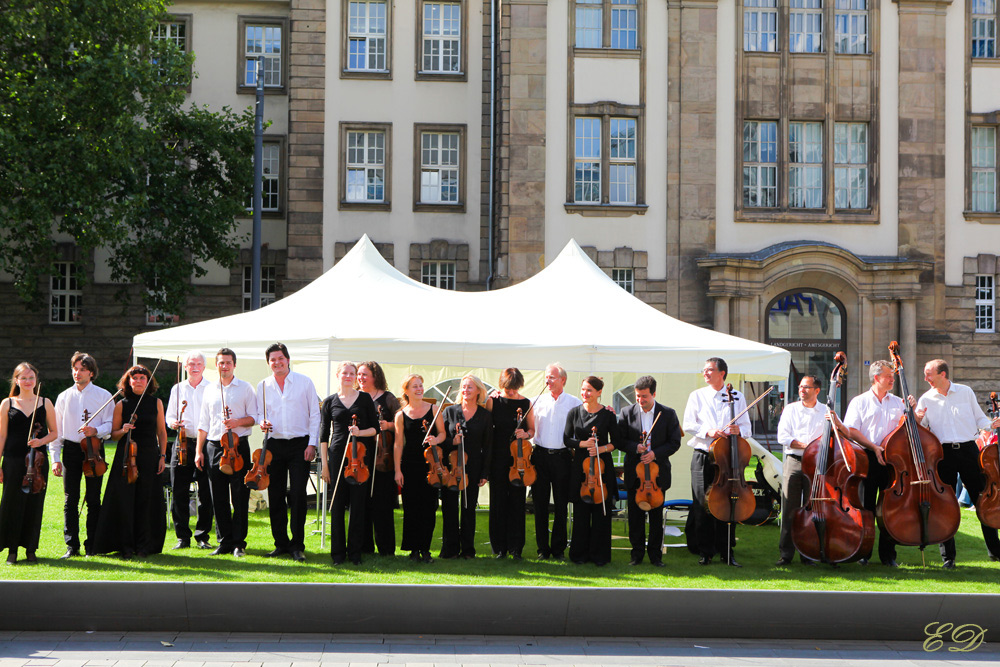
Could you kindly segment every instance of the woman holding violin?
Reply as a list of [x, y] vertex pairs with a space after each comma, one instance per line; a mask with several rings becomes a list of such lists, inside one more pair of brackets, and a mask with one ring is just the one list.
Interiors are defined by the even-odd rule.
[[26, 561], [35, 564], [43, 513], [48, 470], [47, 445], [58, 437], [54, 407], [49, 399], [38, 397], [38, 371], [31, 363], [23, 362], [16, 367], [12, 376], [9, 396], [0, 402], [0, 454], [2, 461], [0, 468], [0, 482], [3, 486], [0, 502], [0, 551], [8, 549], [7, 564], [16, 564], [19, 548], [24, 548]]
[[[95, 542], [94, 553], [103, 554], [118, 552], [127, 560], [134, 555], [141, 557], [162, 552], [166, 530], [166, 510], [160, 476], [166, 466], [167, 435], [163, 404], [155, 395], [158, 385], [150, 371], [142, 365], [135, 365], [126, 371], [117, 384], [124, 397], [114, 408], [111, 436], [118, 440], [114, 460], [108, 469], [108, 480], [105, 490]], [[134, 465], [138, 474], [133, 484], [123, 473], [130, 464], [129, 457], [134, 457]]]
[[441, 496], [443, 532], [440, 558], [445, 559], [457, 558], [472, 559], [475, 555], [476, 508], [480, 488], [487, 482], [492, 445], [493, 429], [492, 414], [486, 409], [487, 391], [485, 385], [474, 375], [469, 374], [462, 377], [459, 391], [460, 403], [444, 408], [443, 416], [446, 433], [443, 449], [453, 475], [460, 482], [454, 489], [442, 489]]
[[371, 495], [366, 518], [363, 553], [375, 553], [376, 547], [380, 556], [394, 556], [396, 545], [394, 511], [398, 506], [399, 491], [395, 481], [394, 454], [395, 432], [394, 417], [400, 407], [399, 400], [389, 391], [383, 370], [377, 362], [367, 361], [359, 364], [357, 376], [360, 389], [368, 394], [374, 400], [379, 420], [379, 433], [376, 437]]
[[619, 438], [618, 424], [615, 415], [599, 402], [604, 383], [599, 377], [589, 376], [582, 382], [580, 394], [583, 403], [569, 411], [564, 431], [564, 446], [575, 452], [573, 465], [571, 469], [570, 486], [573, 497], [573, 527], [569, 550], [570, 561], [577, 564], [591, 562], [598, 566], [607, 565], [611, 559], [611, 517], [617, 495], [617, 479], [611, 454]]
[[[378, 417], [374, 401], [370, 395], [356, 389], [357, 367], [353, 362], [343, 361], [337, 367], [336, 375], [340, 384], [340, 391], [325, 399], [321, 408], [320, 450], [322, 459], [323, 480], [333, 488], [331, 519], [331, 555], [334, 565], [339, 565], [349, 558], [353, 564], [360, 565], [364, 540], [365, 512], [370, 496], [370, 472], [374, 463], [374, 437], [377, 433]], [[344, 529], [344, 516], [349, 499], [350, 512], [347, 534]]]
[[443, 418], [440, 413], [435, 416], [434, 406], [423, 399], [424, 392], [423, 379], [420, 375], [410, 374], [402, 381], [402, 407], [395, 415], [394, 426], [397, 439], [394, 453], [395, 479], [402, 492], [403, 520], [402, 549], [410, 552], [410, 560], [428, 563], [433, 562], [430, 551], [435, 524], [439, 491], [428, 482], [428, 465], [425, 459], [425, 449], [440, 445], [446, 438]]
[[493, 422], [493, 446], [488, 475], [490, 485], [489, 534], [494, 558], [503, 559], [509, 554], [514, 560], [520, 560], [525, 542], [525, 520], [526, 486], [516, 487], [510, 482], [510, 471], [514, 462], [509, 445], [517, 439], [526, 440], [534, 436], [534, 417], [530, 401], [518, 392], [524, 385], [524, 377], [518, 369], [513, 367], [503, 370], [499, 379], [500, 392], [487, 401], [486, 407], [491, 410]]

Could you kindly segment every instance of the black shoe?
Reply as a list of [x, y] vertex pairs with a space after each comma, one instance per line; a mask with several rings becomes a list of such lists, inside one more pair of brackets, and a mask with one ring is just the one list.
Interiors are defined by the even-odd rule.
[[128, 550], [121, 552], [121, 558], [124, 560], [131, 560], [133, 557], [133, 552], [129, 550]]
[[863, 558], [858, 560], [858, 564], [863, 566], [869, 564], [869, 559], [867, 558]]
[[641, 558], [632, 558], [629, 562], [630, 567], [631, 566], [637, 566], [641, 564], [642, 560]]
[[246, 555], [245, 550], [244, 548], [236, 547], [233, 552], [233, 556], [237, 558], [241, 558], [245, 556]]
[[425, 551], [427, 552], [423, 552], [423, 554], [421, 558], [421, 562], [429, 564], [434, 562], [434, 560], [431, 555], [429, 551]]
[[776, 567], [781, 567], [790, 565], [793, 559], [789, 558], [781, 557], [775, 564]]
[[214, 556], [233, 553], [228, 550], [224, 549], [221, 545], [216, 548], [209, 555]]
[[521, 561], [523, 556], [519, 553], [513, 553], [515, 554], [511, 554], [511, 559], [514, 561]]
[[594, 564], [597, 567], [602, 567], [608, 564], [606, 563], [608, 562], [599, 562], [595, 561]]
[[742, 567], [742, 565], [736, 561], [734, 557], [730, 556], [728, 560], [726, 561], [728, 565], [738, 568]]
[[888, 561], [884, 561], [881, 563], [885, 566], [893, 568], [898, 568], [899, 566], [896, 560], [894, 559]]
[[420, 561], [420, 555], [418, 551], [412, 551], [409, 556], [409, 560], [417, 562], [418, 561]]
[[337, 566], [341, 565], [346, 561], [346, 557], [342, 555], [338, 556], [336, 556], [332, 557], [332, 559], [333, 565]]
[[564, 560], [564, 555], [563, 551], [558, 553], [554, 553], [550, 554], [549, 559], [552, 560], [560, 561]]
[[200, 549], [208, 550], [213, 548], [211, 544], [206, 540], [196, 540], [196, 547]]
[[362, 561], [360, 557], [356, 557], [358, 558], [353, 558], [351, 559], [351, 563], [356, 566], [360, 566]]
[[994, 562], [1000, 561], [1000, 556], [990, 554], [990, 560]]
[[459, 558], [459, 554], [450, 554], [440, 553], [438, 557], [439, 559], [448, 560], [457, 559]]
[[291, 556], [294, 561], [302, 563], [302, 562], [306, 562], [306, 558], [304, 552], [304, 551], [299, 550], [291, 552]]
[[266, 554], [266, 557], [271, 558], [278, 557], [285, 554], [289, 553], [289, 551], [283, 547], [279, 547]]
[[540, 560], [544, 560], [548, 559], [550, 556], [549, 552], [540, 551], [538, 552], [537, 553], [537, 559]]
[[712, 560], [711, 557], [703, 555], [699, 559], [698, 564], [704, 566], [710, 565]]
[[501, 552], [493, 555], [493, 558], [498, 560], [506, 558], [507, 554], [506, 552]]
[[574, 564], [578, 565], [582, 565], [586, 563], [586, 561], [585, 560], [573, 559], [571, 557], [571, 562]]
[[954, 559], [945, 559], [942, 564], [943, 569], [955, 569], [956, 565]]
[[665, 567], [665, 563], [661, 560], [657, 560], [655, 561], [651, 561], [651, 563], [650, 563], [653, 567], [657, 567], [660, 568]]
[[38, 561], [36, 554], [34, 550], [26, 550], [25, 554], [25, 558], [26, 562], [31, 563], [37, 563]]
[[[814, 561], [806, 559], [800, 559], [801, 564], [805, 566], [813, 566], [817, 563]], [[831, 566], [836, 567], [837, 565], [838, 564], [832, 563]]]
[[8, 565], [15, 565], [17, 561], [17, 555], [14, 549], [10, 550], [6, 561]]
[[190, 546], [190, 541], [185, 539], [178, 539], [174, 547], [171, 548], [174, 550], [189, 548]]
[[68, 547], [64, 555], [60, 557], [61, 560], [68, 559], [72, 557], [79, 557], [80, 553], [79, 549], [75, 547]]

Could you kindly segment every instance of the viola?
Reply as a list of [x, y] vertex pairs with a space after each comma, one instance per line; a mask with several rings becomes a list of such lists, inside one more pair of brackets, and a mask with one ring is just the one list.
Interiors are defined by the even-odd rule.
[[[232, 430], [227, 428], [220, 438], [220, 446], [222, 450], [222, 455], [220, 460], [219, 469], [223, 474], [231, 475], [242, 470], [244, 466], [244, 462], [242, 457], [238, 450], [239, 438]], [[220, 381], [220, 392], [222, 393], [223, 415], [225, 421], [231, 418], [231, 411], [225, 403], [224, 388]]]
[[[393, 466], [393, 459], [394, 433], [380, 430], [376, 436], [375, 470], [379, 472], [392, 472]], [[382, 406], [377, 404], [376, 406], [379, 422], [384, 421]]]
[[[718, 436], [710, 445], [710, 452], [714, 463], [717, 467], [716, 476], [706, 494], [706, 503], [709, 511], [717, 520], [729, 523], [745, 522], [753, 513], [756, 503], [753, 492], [746, 481], [744, 472], [749, 462], [751, 451], [749, 443], [739, 433]], [[732, 385], [728, 383], [727, 388], [731, 420], [730, 425], [735, 424], [737, 417], [735, 413], [735, 398]]]
[[[984, 488], [975, 502], [977, 515], [982, 524], [995, 529], [1000, 528], [1000, 453], [998, 453], [998, 440], [1000, 440], [1000, 428], [997, 428], [986, 437], [981, 438], [980, 464], [984, 475]], [[1000, 403], [996, 392], [990, 392], [991, 408], [990, 416], [993, 420], [1000, 415]]]
[[[586, 457], [582, 463], [584, 477], [580, 490], [581, 499], [587, 504], [601, 504], [606, 509], [605, 501], [608, 495], [608, 489], [602, 477], [600, 454]], [[600, 447], [596, 426], [591, 428], [591, 437]]]
[[186, 431], [183, 422], [183, 415], [187, 405], [187, 400], [182, 402], [180, 411], [177, 419], [181, 424], [177, 432], [177, 436], [174, 445], [174, 460], [177, 466], [187, 466], [187, 454]]
[[456, 491], [463, 491], [467, 488], [468, 480], [466, 472], [466, 466], [468, 457], [465, 451], [464, 443], [466, 432], [466, 427], [464, 423], [458, 423], [456, 426], [456, 435], [459, 439], [459, 443], [456, 449], [452, 450], [448, 455], [449, 461], [449, 467], [454, 483], [454, 487], [449, 487], [449, 490]]
[[[349, 435], [348, 442], [345, 451], [344, 477], [346, 482], [353, 485], [360, 485], [365, 483], [370, 477], [370, 472], [368, 467], [365, 462], [366, 446], [360, 442], [359, 438], [353, 435]], [[352, 415], [352, 426], [357, 426], [357, 415]]]
[[[802, 455], [802, 471], [810, 480], [810, 494], [803, 507], [797, 510], [793, 517], [791, 533], [794, 546], [806, 558], [831, 564], [856, 561], [871, 556], [875, 536], [875, 514], [863, 508], [860, 486], [868, 471], [868, 459], [861, 446], [841, 438], [828, 419], [824, 426], [824, 434], [808, 445]], [[839, 351], [835, 356], [836, 365], [831, 376], [827, 402], [828, 410], [835, 410], [838, 393], [846, 376], [846, 355]]]
[[[26, 465], [26, 472], [22, 481], [21, 489], [24, 494], [37, 494], [46, 488], [47, 481], [45, 475], [47, 466], [45, 457], [37, 453], [37, 448], [31, 446], [25, 459]], [[38, 395], [36, 394], [35, 406], [32, 415], [29, 431], [28, 440], [41, 437], [42, 429], [42, 423], [35, 423], [38, 401]]]
[[[244, 478], [244, 482], [247, 487], [252, 490], [265, 490], [269, 484], [269, 478], [268, 467], [272, 460], [272, 454], [268, 449], [269, 435], [271, 431], [270, 425], [264, 428], [264, 436], [261, 448], [253, 452], [252, 457], [252, 466]], [[266, 397], [262, 399], [264, 407], [264, 421], [266, 421]]]
[[[450, 473], [443, 463], [443, 455], [442, 448], [438, 445], [432, 444], [425, 447], [423, 455], [428, 465], [427, 483], [434, 488], [440, 488], [445, 487], [450, 488], [454, 486], [454, 481]], [[422, 423], [425, 434], [429, 433], [429, 425], [425, 418]]]
[[[80, 443], [84, 456], [82, 467], [83, 474], [87, 477], [99, 477], [103, 476], [107, 469], [107, 464], [103, 458], [101, 452], [101, 440], [96, 436], [84, 436]], [[88, 426], [91, 419], [88, 411], [84, 410], [83, 417], [84, 427]]]
[[[531, 461], [533, 447], [529, 440], [515, 438], [511, 441], [510, 448], [512, 463], [509, 473], [509, 480], [512, 486], [520, 488], [534, 485], [537, 478], [537, 473]], [[521, 408], [518, 408], [516, 413], [517, 421], [514, 432], [521, 428], [524, 419]]]
[[[648, 463], [639, 463], [636, 467], [636, 473], [639, 484], [634, 496], [634, 503], [643, 511], [648, 511], [662, 506], [664, 501], [664, 493], [657, 483], [660, 470], [655, 460]], [[646, 448], [643, 452], [648, 450], [649, 433], [642, 431], [639, 443]]]
[[[123, 461], [122, 475], [125, 477], [128, 484], [134, 484], [138, 478], [137, 457], [137, 444], [132, 438], [132, 430], [126, 431], [124, 444], [125, 450], [125, 454]], [[128, 423], [134, 427], [137, 415], [134, 411]]]
[[[957, 532], [961, 518], [959, 505], [953, 489], [941, 481], [936, 469], [944, 455], [941, 444], [929, 430], [919, 425], [909, 402], [904, 398], [905, 413], [897, 427], [883, 440], [884, 458], [890, 470], [891, 484], [880, 501], [880, 513], [882, 524], [893, 539], [903, 545], [924, 547], [929, 544], [941, 543], [951, 539]], [[898, 343], [894, 340], [888, 347], [894, 363], [894, 370], [899, 376], [903, 397], [909, 396]]]

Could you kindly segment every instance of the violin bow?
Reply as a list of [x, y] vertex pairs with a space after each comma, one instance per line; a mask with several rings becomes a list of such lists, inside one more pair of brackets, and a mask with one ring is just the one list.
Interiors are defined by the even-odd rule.
[[[142, 400], [144, 397], [149, 387], [150, 383], [151, 382], [147, 382], [147, 384], [139, 398], [131, 416], [130, 417], [129, 422], [133, 416], [134, 417]], [[159, 366], [162, 361], [163, 360], [159, 358], [150, 376], [150, 381], [155, 377], [155, 373]]]
[[123, 393], [123, 389], [119, 389], [92, 415], [86, 420], [78, 430], [78, 432], [82, 432], [84, 428], [88, 426], [91, 421], [109, 404], [118, 396]]
[[[372, 477], [372, 482], [370, 486], [370, 498], [373, 498], [374, 490], [374, 481], [375, 473], [378, 472], [375, 467], [374, 462], [378, 460], [379, 445], [382, 444], [383, 449], [384, 447], [383, 436], [380, 424], [376, 435], [374, 456], [373, 459], [373, 464], [371, 473]], [[376, 404], [377, 416], [380, 423], [382, 420], [381, 406]]]
[[426, 443], [431, 429], [436, 423], [437, 419], [444, 407], [444, 405], [453, 388], [450, 385], [441, 400], [441, 403], [435, 413], [421, 444]]
[[468, 508], [467, 495], [467, 489], [468, 483], [464, 452], [464, 446], [465, 436], [463, 431], [465, 422], [456, 423], [456, 434], [459, 435], [459, 443], [458, 447], [459, 459], [462, 471], [462, 477], [465, 481], [465, 488], [462, 489], [463, 501], [463, 508], [467, 510]]
[[735, 424], [736, 424], [737, 420], [745, 414], [756, 405], [765, 398], [776, 388], [772, 384], [768, 389], [738, 414], [724, 427], [720, 430], [724, 431]]
[[36, 392], [34, 405], [30, 422], [29, 423], [29, 428], [27, 437], [27, 441], [31, 441], [34, 428], [35, 418], [37, 410], [38, 405], [38, 401], [40, 397], [40, 389], [41, 383], [37, 382], [35, 389], [35, 393]]
[[545, 391], [548, 387], [548, 385], [544, 385], [543, 388], [531, 403], [529, 407], [528, 411], [525, 412], [520, 421], [518, 421], [515, 425], [514, 431], [518, 430], [524, 424], [527, 419], [528, 415], [532, 410], [537, 401], [540, 397]]
[[640, 445], [644, 446], [648, 446], [648, 443], [651, 438], [652, 431], [655, 427], [658, 420], [662, 414], [662, 412], [656, 415], [653, 422], [650, 427], [649, 431], [646, 432], [646, 436], [640, 444]]
[[[348, 447], [350, 447], [351, 440], [354, 436], [349, 433], [347, 441], [345, 444], [344, 454], [341, 458], [341, 462], [339, 467], [332, 497], [331, 497], [328, 511], [332, 512], [333, 505], [335, 501], [337, 491], [339, 487], [339, 482], [343, 473], [344, 463], [348, 455]], [[332, 432], [333, 426], [331, 421], [331, 440], [332, 438]], [[354, 417], [354, 422], [356, 425], [356, 414]]]
[[[603, 472], [602, 474], [601, 466], [600, 453], [595, 453], [598, 480], [597, 484], [601, 491], [601, 504], [604, 516], [607, 516], [606, 498], [605, 491], [602, 480]], [[596, 432], [596, 427], [592, 427], [592, 436], [595, 440], [595, 452], [599, 447], [599, 439]]]

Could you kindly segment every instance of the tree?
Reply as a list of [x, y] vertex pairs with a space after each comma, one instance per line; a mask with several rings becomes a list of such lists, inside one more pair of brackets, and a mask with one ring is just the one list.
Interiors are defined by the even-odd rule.
[[168, 6], [163, 0], [0, 0], [0, 269], [13, 275], [20, 298], [38, 304], [43, 278], [53, 270], [59, 242], [73, 241], [86, 256], [97, 247], [109, 251], [112, 279], [119, 283], [118, 298], [128, 304], [136, 284], [147, 307], [179, 313], [192, 290], [191, 275], [204, 275], [204, 262], [233, 263], [238, 249], [234, 218], [245, 215], [252, 183], [253, 112], [214, 111], [193, 104], [184, 108], [185, 88], [190, 84], [193, 58], [169, 42], [153, 39], [153, 31]]

